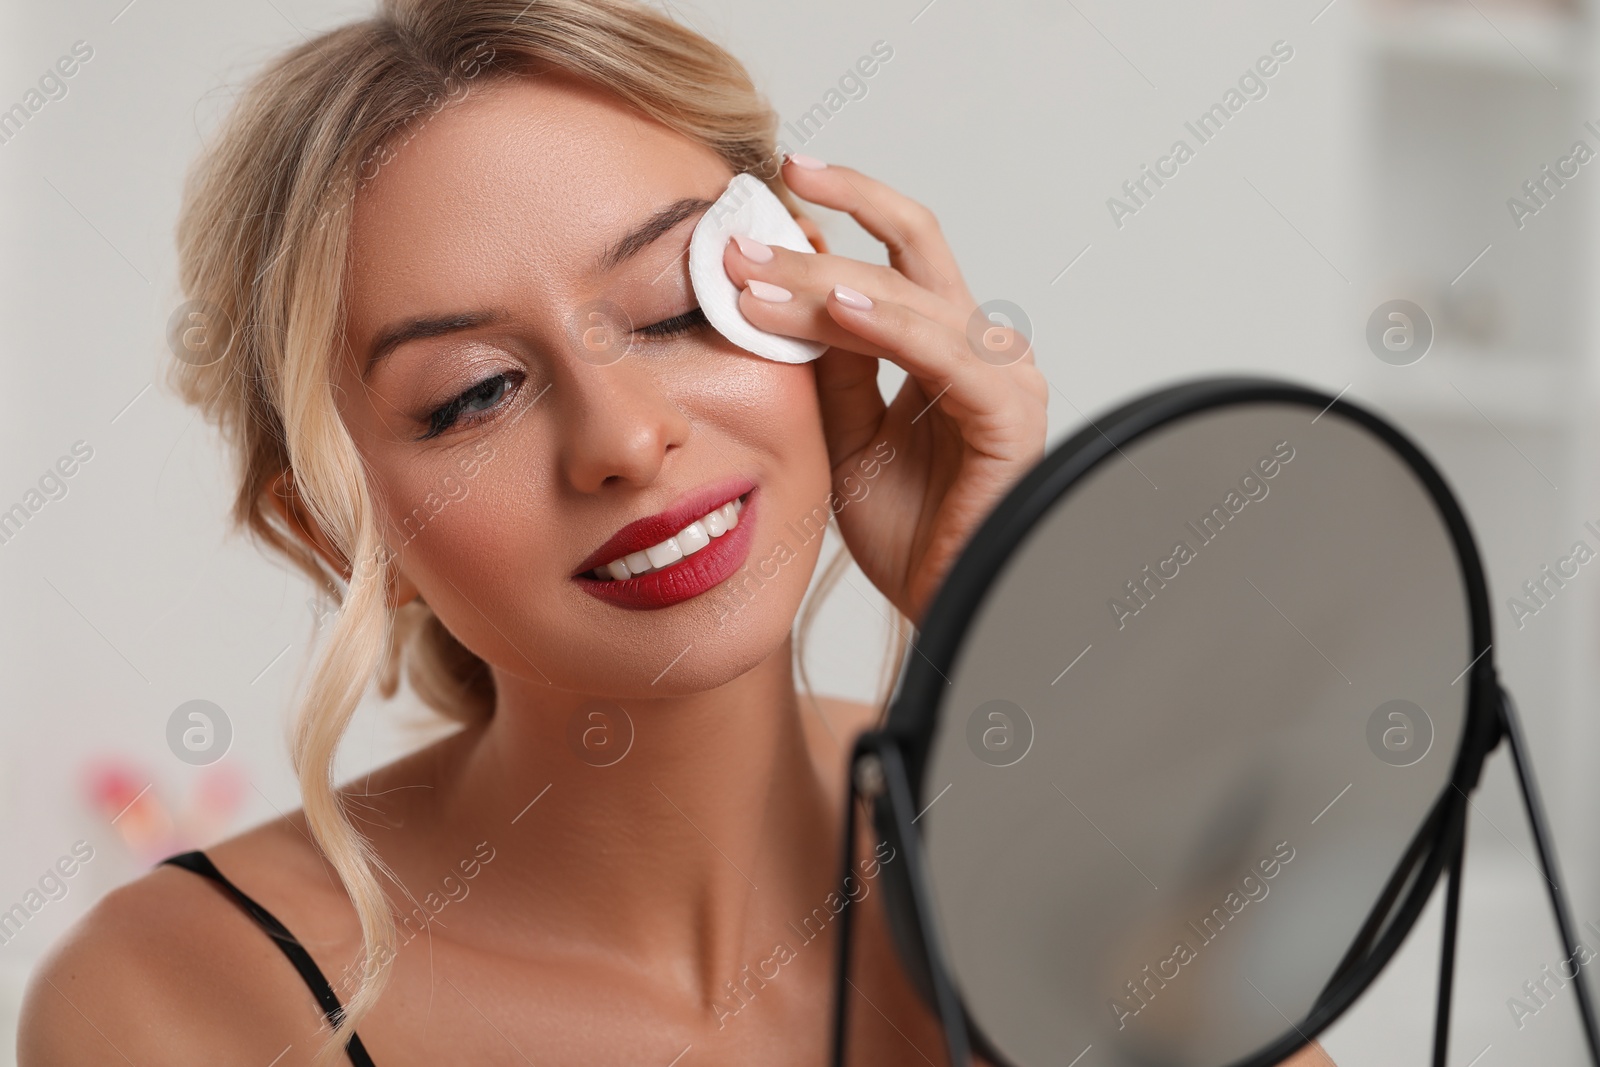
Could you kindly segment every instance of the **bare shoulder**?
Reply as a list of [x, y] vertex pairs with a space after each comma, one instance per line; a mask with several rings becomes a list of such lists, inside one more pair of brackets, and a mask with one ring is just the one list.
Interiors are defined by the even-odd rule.
[[283, 978], [289, 963], [269, 938], [211, 883], [189, 871], [162, 866], [108, 893], [61, 939], [35, 969], [23, 1001], [18, 1038], [18, 1067], [47, 1067], [127, 1061], [179, 1065], [213, 1063], [260, 1055], [268, 1063], [288, 1045], [312, 1041], [319, 1023], [314, 1003]]
[[[326, 1034], [319, 1004], [282, 950], [218, 884], [191, 871], [163, 865], [107, 894], [63, 937], [34, 971], [24, 998], [18, 1038], [19, 1067], [47, 1067], [129, 1061], [175, 1065], [256, 1062], [288, 1067], [308, 1062]], [[206, 848], [205, 853], [227, 879], [284, 925], [333, 984], [362, 950], [360, 923], [333, 868], [314, 846], [302, 812], [297, 810]], [[452, 734], [373, 772], [342, 790], [358, 799], [365, 813], [380, 818], [427, 786], [461, 737]]]
[[1334, 1062], [1319, 1042], [1312, 1041], [1284, 1062], [1284, 1067], [1335, 1067]]

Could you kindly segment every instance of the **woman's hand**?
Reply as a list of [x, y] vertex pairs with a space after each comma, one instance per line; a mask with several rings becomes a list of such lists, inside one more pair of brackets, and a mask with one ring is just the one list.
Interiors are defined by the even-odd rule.
[[[766, 259], [752, 241], [731, 242], [724, 259], [730, 278], [742, 286], [740, 311], [759, 328], [832, 345], [815, 364], [835, 494], [847, 502], [837, 513], [840, 532], [862, 571], [897, 608], [920, 627], [924, 612], [957, 555], [995, 504], [1044, 454], [1048, 384], [1037, 368], [1027, 338], [974, 317], [978, 310], [932, 212], [889, 187], [845, 166], [808, 166], [804, 156], [785, 161], [783, 175], [789, 188], [805, 200], [847, 213], [888, 248], [888, 267], [832, 255], [771, 248]], [[877, 384], [879, 358], [891, 360], [908, 374], [893, 402], [885, 404]]]

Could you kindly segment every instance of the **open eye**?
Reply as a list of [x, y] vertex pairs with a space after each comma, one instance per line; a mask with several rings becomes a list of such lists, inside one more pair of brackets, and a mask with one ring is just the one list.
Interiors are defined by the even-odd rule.
[[697, 306], [684, 313], [646, 327], [640, 328], [637, 332], [653, 338], [666, 338], [682, 335], [709, 326], [709, 322], [701, 308]]
[[485, 418], [503, 403], [508, 393], [514, 393], [521, 380], [521, 375], [511, 372], [503, 372], [484, 379], [427, 415], [428, 429], [422, 436], [423, 440], [437, 437], [465, 420], [469, 424]]

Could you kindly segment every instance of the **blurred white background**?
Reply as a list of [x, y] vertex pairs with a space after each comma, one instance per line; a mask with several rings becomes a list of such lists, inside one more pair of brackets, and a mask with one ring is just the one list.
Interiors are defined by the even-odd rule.
[[[809, 141], [788, 146], [868, 171], [936, 210], [978, 299], [1010, 299], [1030, 315], [1038, 359], [1052, 382], [1052, 442], [1114, 403], [1175, 378], [1239, 371], [1295, 378], [1389, 413], [1431, 453], [1467, 506], [1492, 580], [1498, 662], [1523, 711], [1578, 918], [1600, 922], [1596, 701], [1600, 570], [1585, 569], [1520, 628], [1506, 601], [1600, 521], [1594, 195], [1600, 164], [1584, 165], [1536, 202], [1521, 188], [1583, 142], [1600, 151], [1592, 4], [1582, 2], [1262, 0], [1176, 4], [1146, 0], [815, 0], [804, 5], [673, 0], [673, 13], [741, 56], [784, 119], [797, 122], [880, 39], [894, 55]], [[42, 5], [9, 0], [0, 13], [0, 110], [22, 102], [62, 57], [93, 53], [0, 147], [0, 412], [0, 510], [11, 507], [80, 440], [93, 455], [0, 552], [0, 909], [20, 900], [80, 840], [95, 856], [0, 952], [0, 1062], [9, 1057], [16, 996], [32, 962], [96, 897], [149, 862], [128, 840], [175, 822], [200, 844], [299, 805], [282, 733], [314, 630], [305, 584], [226, 531], [229, 471], [210, 431], [156, 384], [175, 293], [172, 230], [184, 170], [244, 79], [282, 46], [365, 13], [367, 5], [306, 0], [78, 0]], [[1493, 759], [1471, 826], [1451, 1064], [1573, 1064], [1583, 1057], [1570, 987], [1518, 1029], [1506, 1002], [1561, 956], [1503, 754]], [[1340, 1064], [1423, 1064], [1432, 1030], [1437, 907], [1374, 988], [1324, 1038]], [[821, 691], [866, 698], [875, 691], [885, 633], [880, 599], [853, 571], [816, 628], [808, 663]], [[1265, 86], [1140, 206], [1122, 191], [1188, 130], [1276, 42], [1293, 50]], [[415, 745], [427, 720], [408, 701], [370, 702], [343, 749], [342, 773], [352, 774]], [[1403, 368], [1378, 360], [1363, 336], [1374, 308], [1400, 297], [1422, 306], [1438, 335], [1424, 360]], [[165, 741], [169, 715], [192, 698], [216, 702], [233, 724], [230, 754], [207, 769], [177, 761]], [[846, 218], [823, 221], [837, 252], [882, 261], [878, 249]], [[1540, 210], [1512, 213], [1512, 196]]]

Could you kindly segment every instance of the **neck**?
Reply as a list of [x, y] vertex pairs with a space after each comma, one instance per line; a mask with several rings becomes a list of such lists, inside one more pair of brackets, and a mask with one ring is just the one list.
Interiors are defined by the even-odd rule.
[[[684, 989], [709, 997], [789, 920], [809, 912], [834, 881], [835, 801], [825, 793], [808, 745], [793, 677], [790, 639], [765, 662], [718, 689], [685, 696], [609, 701], [497, 675], [497, 709], [490, 724], [468, 736], [457, 765], [433, 796], [443, 838], [454, 842], [487, 840], [496, 853], [491, 877], [479, 882], [485, 905], [448, 920], [451, 924], [506, 910], [541, 917], [528, 948], [625, 956], [631, 963], [673, 970]], [[499, 937], [517, 938], [514, 925], [486, 921]]]

